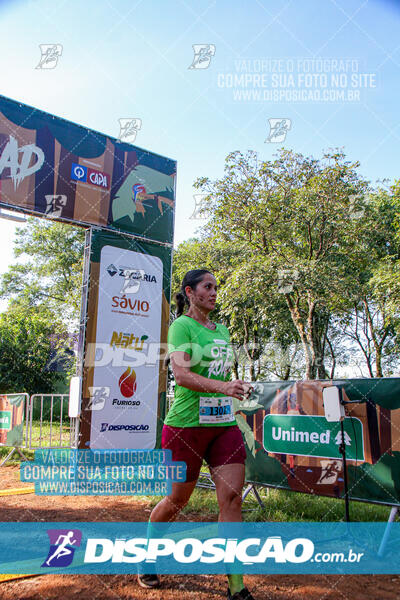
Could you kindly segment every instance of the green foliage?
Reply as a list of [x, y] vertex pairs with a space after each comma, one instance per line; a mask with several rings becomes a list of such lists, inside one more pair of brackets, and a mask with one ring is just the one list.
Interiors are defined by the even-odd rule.
[[[0, 316], [0, 392], [26, 391], [30, 393], [54, 392], [60, 382], [64, 382], [74, 369], [74, 364], [71, 339], [77, 327], [80, 307], [84, 231], [60, 223], [30, 218], [24, 228], [17, 229], [14, 255], [25, 260], [11, 266], [1, 279], [0, 297], [9, 299], [9, 309]], [[66, 374], [55, 373], [55, 364], [63, 358]]]
[[[393, 322], [387, 321], [387, 294], [379, 290], [374, 278], [385, 260], [398, 261], [394, 223], [399, 223], [399, 205], [392, 192], [373, 191], [369, 183], [357, 173], [359, 163], [346, 161], [344, 153], [340, 151], [327, 152], [320, 161], [282, 148], [275, 160], [260, 162], [255, 152], [234, 152], [227, 156], [224, 177], [214, 182], [202, 177], [194, 185], [208, 195], [206, 199], [210, 220], [203, 232], [202, 245], [208, 248], [223, 244], [235, 257], [235, 261], [226, 262], [222, 271], [229, 286], [222, 290], [221, 312], [237, 312], [241, 329], [247, 329], [243, 316], [253, 312], [260, 338], [278, 340], [284, 349], [301, 340], [306, 367], [305, 378], [333, 376], [338, 354], [343, 354], [343, 335], [339, 336], [332, 325], [341, 315], [349, 326], [354, 326], [357, 308], [362, 303], [372, 344], [377, 377], [382, 375], [381, 362], [385, 346], [393, 336]], [[325, 361], [331, 362], [331, 373], [327, 372]]]
[[62, 323], [50, 323], [46, 313], [37, 309], [26, 312], [19, 309], [14, 309], [0, 315], [0, 393], [26, 392], [30, 394], [52, 392], [56, 384], [63, 376], [58, 373], [49, 370], [49, 363], [53, 349], [51, 338], [55, 331], [62, 331]]
[[51, 222], [41, 219], [29, 218], [26, 227], [16, 229], [15, 257], [24, 257], [25, 261], [11, 266], [7, 272], [2, 276], [0, 291], [0, 297], [10, 298], [12, 302], [22, 307], [45, 306], [47, 311], [57, 315], [61, 314], [64, 321], [76, 321], [79, 314], [81, 293], [81, 285], [83, 258], [84, 230], [57, 222]]

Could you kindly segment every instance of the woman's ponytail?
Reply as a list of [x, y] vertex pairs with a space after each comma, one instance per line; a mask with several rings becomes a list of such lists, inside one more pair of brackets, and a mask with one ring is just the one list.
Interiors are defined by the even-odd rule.
[[185, 304], [189, 304], [188, 300], [184, 293], [182, 292], [178, 292], [175, 296], [176, 303], [177, 307], [177, 312], [176, 316], [179, 317], [183, 314], [185, 306]]

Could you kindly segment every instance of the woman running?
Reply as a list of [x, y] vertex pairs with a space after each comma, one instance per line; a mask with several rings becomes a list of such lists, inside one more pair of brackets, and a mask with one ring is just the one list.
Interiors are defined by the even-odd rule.
[[[165, 420], [162, 435], [162, 448], [172, 450], [172, 461], [183, 461], [187, 464], [186, 483], [172, 483], [172, 493], [161, 500], [151, 512], [150, 523], [173, 521], [181, 510], [188, 502], [197, 482], [203, 460], [207, 461], [215, 485], [219, 509], [219, 522], [241, 522], [242, 490], [244, 483], [246, 453], [241, 432], [236, 423], [233, 411], [232, 397], [242, 400], [251, 387], [241, 380], [230, 381], [230, 374], [233, 363], [233, 356], [228, 329], [224, 325], [211, 322], [208, 315], [215, 307], [217, 292], [216, 278], [208, 270], [190, 270], [183, 279], [181, 290], [176, 296], [178, 316], [169, 329], [168, 338], [168, 350], [176, 383], [174, 402]], [[229, 600], [255, 600], [246, 587], [244, 587], [242, 575], [228, 575], [228, 591], [227, 596]], [[142, 587], [153, 588], [161, 586], [159, 578], [156, 574], [140, 574], [137, 579]], [[183, 314], [186, 304], [190, 308]]]

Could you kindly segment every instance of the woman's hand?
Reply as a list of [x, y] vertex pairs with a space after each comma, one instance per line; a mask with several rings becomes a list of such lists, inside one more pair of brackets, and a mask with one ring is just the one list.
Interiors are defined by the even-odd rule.
[[252, 386], [242, 380], [234, 380], [232, 381], [224, 382], [224, 389], [223, 393], [228, 396], [236, 397], [239, 400], [243, 400], [245, 396], [249, 395], [252, 390]]

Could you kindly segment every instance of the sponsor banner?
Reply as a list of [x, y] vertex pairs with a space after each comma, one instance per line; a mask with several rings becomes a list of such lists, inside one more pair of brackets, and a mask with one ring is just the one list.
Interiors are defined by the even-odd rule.
[[396, 378], [326, 381], [302, 381], [254, 382], [252, 395], [244, 402], [234, 401], [236, 419], [244, 437], [247, 448], [246, 477], [248, 481], [300, 492], [344, 498], [344, 482], [343, 463], [339, 448], [341, 441], [340, 424], [325, 420], [323, 402], [323, 388], [334, 385], [342, 387], [344, 401], [352, 401], [345, 405], [344, 433], [350, 498], [400, 506], [400, 439], [398, 433], [400, 429], [400, 379]]
[[400, 523], [393, 523], [390, 529], [383, 555], [377, 555], [386, 523], [202, 523], [154, 523], [150, 526], [146, 523], [4, 523], [0, 524], [0, 573], [57, 574], [130, 574], [134, 573], [185, 574], [221, 574], [232, 573], [259, 574], [400, 574], [400, 557], [398, 550], [400, 539]]
[[[95, 360], [92, 390], [106, 389], [107, 391], [102, 410], [93, 411], [91, 422], [90, 448], [154, 448], [156, 443], [159, 364], [136, 366], [136, 355], [142, 353], [148, 354], [150, 345], [160, 345], [163, 269], [162, 261], [157, 257], [105, 245], [101, 251], [96, 336]], [[116, 351], [121, 360], [103, 361], [105, 346], [109, 350], [108, 355], [112, 356]], [[120, 411], [121, 406], [138, 409]]]
[[8, 395], [0, 395], [0, 446], [22, 446], [23, 442], [23, 428], [25, 404], [24, 399], [25, 401], [26, 394], [12, 394]]
[[145, 238], [172, 244], [174, 216], [176, 162], [70, 122], [4, 97], [0, 95], [0, 206], [17, 209], [24, 212], [80, 224], [94, 225], [139, 235]]
[[[264, 417], [263, 442], [264, 449], [268, 452], [278, 454], [286, 454], [302, 456], [331, 458], [337, 460], [342, 459], [338, 448], [342, 442], [342, 434], [339, 422], [328, 422], [325, 417], [314, 415], [311, 419], [305, 415], [281, 415], [269, 414]], [[363, 432], [361, 421], [354, 418], [344, 418], [344, 440], [346, 447], [346, 459], [364, 461]]]
[[141, 448], [150, 449], [160, 447], [162, 425], [166, 407], [167, 370], [164, 364], [169, 316], [171, 257], [172, 252], [170, 248], [103, 231], [92, 231], [90, 269], [84, 363], [83, 368], [82, 403], [79, 447], [95, 449]]

